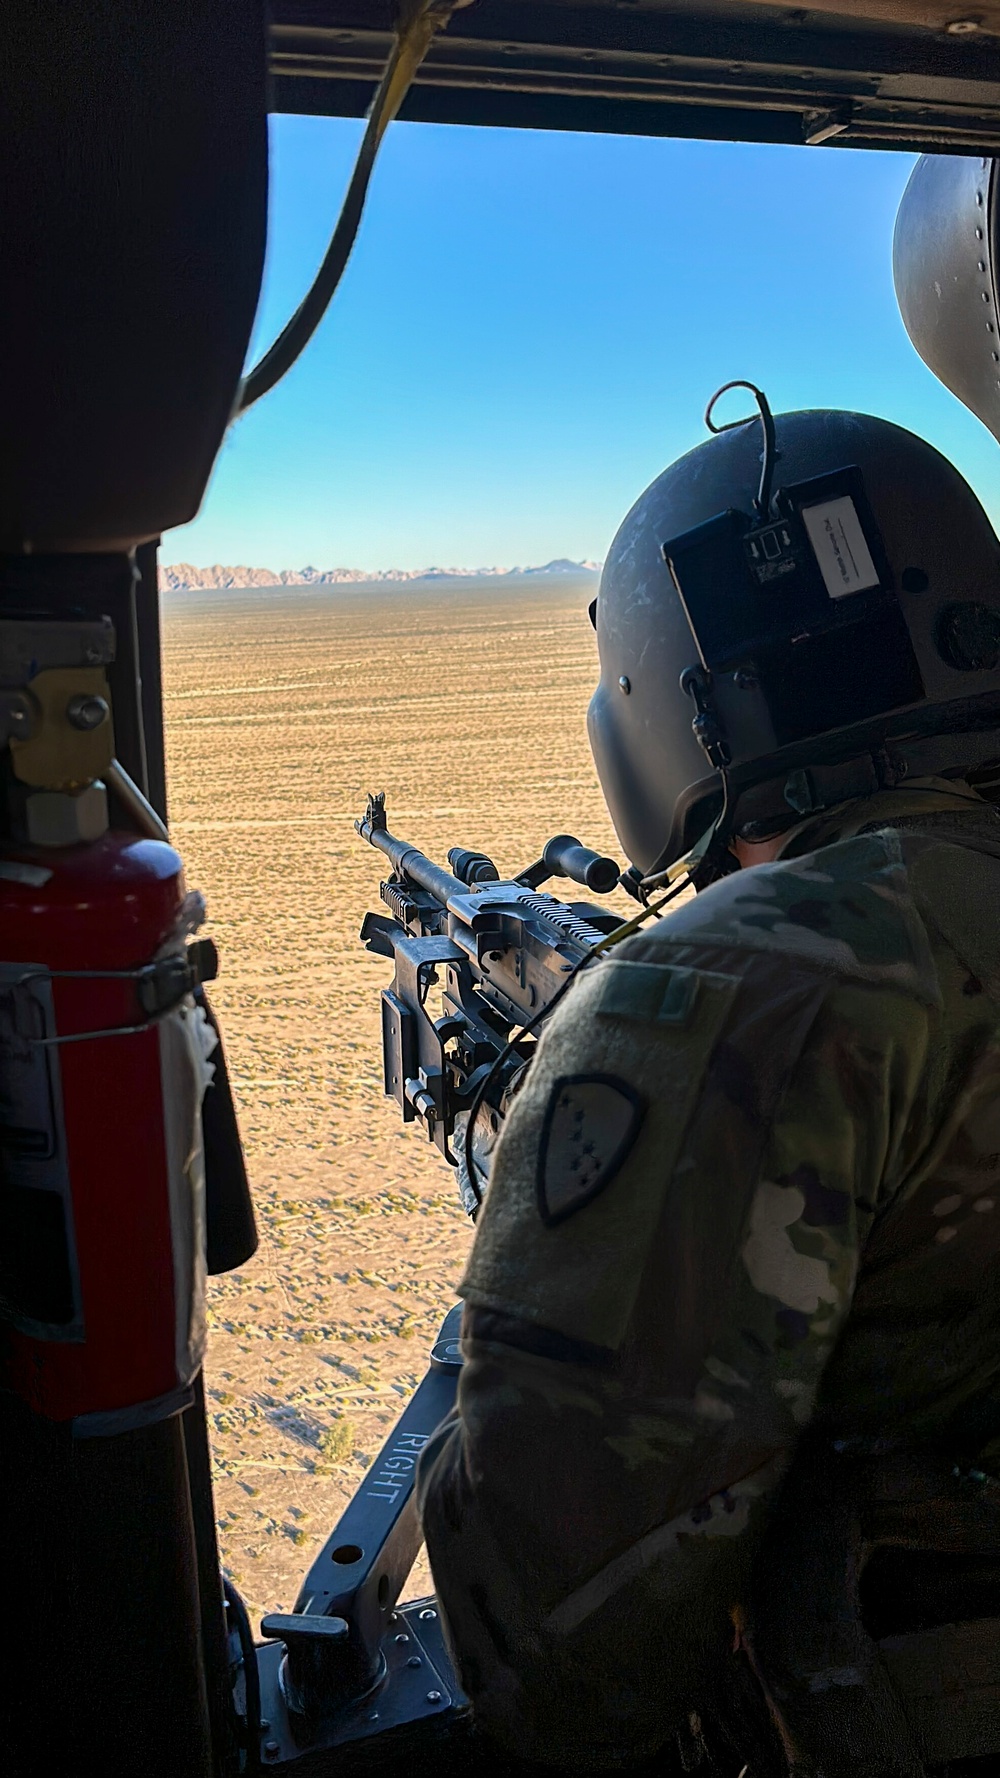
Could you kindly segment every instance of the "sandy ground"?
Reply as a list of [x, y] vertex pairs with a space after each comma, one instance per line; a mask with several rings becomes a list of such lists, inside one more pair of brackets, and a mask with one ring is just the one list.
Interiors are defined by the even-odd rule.
[[[553, 833], [568, 830], [600, 849], [618, 853], [586, 744], [585, 711], [596, 673], [596, 642], [585, 612], [594, 584], [528, 581], [503, 588], [479, 582], [446, 587], [290, 589], [172, 595], [165, 602], [164, 643], [171, 827], [192, 884], [205, 892], [222, 963], [212, 997], [223, 1026], [260, 1225], [260, 1252], [243, 1269], [211, 1283], [208, 1387], [222, 1559], [255, 1612], [291, 1606], [304, 1573], [421, 1376], [440, 1320], [452, 1304], [472, 1232], [455, 1196], [451, 1171], [413, 1125], [404, 1129], [381, 1087], [379, 992], [392, 971], [356, 943], [364, 909], [378, 905], [381, 858], [352, 831], [369, 788], [386, 790], [390, 828], [444, 862], [451, 843], [483, 848], [511, 873], [527, 865]], [[408, 1591], [427, 1591], [426, 1568], [419, 1568]]]

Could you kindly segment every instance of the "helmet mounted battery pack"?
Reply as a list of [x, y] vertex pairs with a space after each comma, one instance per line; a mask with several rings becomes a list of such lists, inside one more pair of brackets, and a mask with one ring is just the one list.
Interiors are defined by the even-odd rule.
[[766, 516], [729, 509], [665, 543], [662, 551], [704, 668], [711, 674], [734, 670], [761, 686], [779, 745], [919, 701], [924, 695], [923, 681], [896, 595], [882, 539], [867, 499], [860, 470], [852, 465], [776, 491]]

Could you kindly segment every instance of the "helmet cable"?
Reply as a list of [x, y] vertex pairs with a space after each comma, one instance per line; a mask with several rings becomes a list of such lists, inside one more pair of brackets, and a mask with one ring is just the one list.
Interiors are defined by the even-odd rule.
[[777, 456], [774, 417], [767, 398], [761, 389], [745, 379], [734, 379], [721, 386], [712, 396], [705, 411], [704, 424], [714, 436], [750, 424], [751, 417], [716, 425], [712, 417], [714, 408], [722, 395], [735, 388], [748, 389], [755, 399], [763, 432], [764, 442], [759, 490], [754, 503], [759, 522], [767, 521], [770, 511], [774, 473]]

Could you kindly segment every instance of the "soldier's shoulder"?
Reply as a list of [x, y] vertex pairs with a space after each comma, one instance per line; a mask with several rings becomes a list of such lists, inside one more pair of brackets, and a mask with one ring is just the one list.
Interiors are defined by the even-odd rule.
[[996, 997], [1000, 997], [1000, 937], [994, 912], [1000, 887], [1000, 850], [993, 835], [993, 846], [988, 852], [971, 843], [954, 844], [950, 835], [903, 834], [901, 844], [908, 880], [915, 902], [931, 931], [966, 971], [965, 994], [976, 993], [968, 981], [977, 981]]
[[667, 955], [679, 944], [732, 952], [763, 951], [799, 959], [835, 976], [894, 987], [935, 1005], [941, 998], [928, 930], [914, 895], [899, 835], [889, 829], [838, 841], [809, 854], [735, 872], [666, 916], [650, 936], [650, 947]]

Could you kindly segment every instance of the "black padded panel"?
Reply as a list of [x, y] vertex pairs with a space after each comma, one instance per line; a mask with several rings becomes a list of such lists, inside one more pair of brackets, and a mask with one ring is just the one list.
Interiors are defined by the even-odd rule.
[[135, 7], [113, 0], [0, 0], [0, 529], [0, 550], [14, 554], [125, 549], [195, 515], [231, 413], [257, 303], [265, 247], [267, 172], [265, 7], [262, 0], [169, 0]]
[[897, 299], [911, 342], [933, 373], [1000, 439], [1000, 339], [996, 279], [998, 240], [998, 161], [984, 157], [924, 156], [918, 161], [905, 190], [897, 216], [893, 246], [893, 267]]

